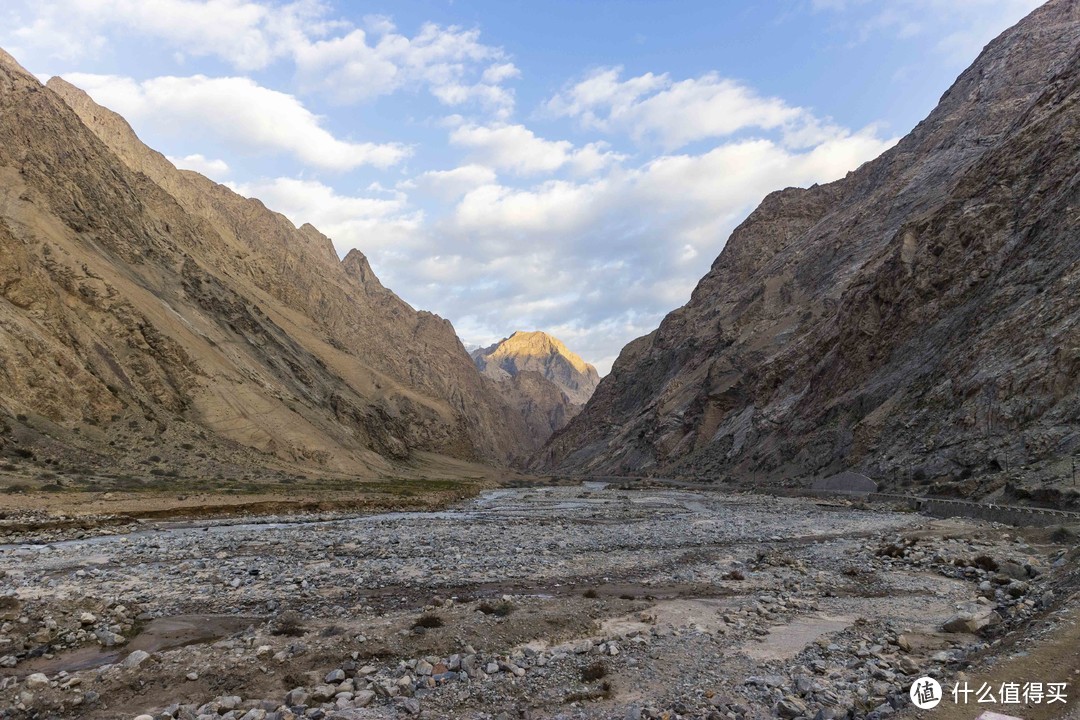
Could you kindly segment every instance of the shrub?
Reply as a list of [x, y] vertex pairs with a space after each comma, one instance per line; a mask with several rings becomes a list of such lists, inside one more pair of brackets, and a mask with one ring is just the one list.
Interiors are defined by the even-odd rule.
[[599, 597], [599, 593], [594, 589], [590, 588], [583, 593], [583, 597], [590, 599], [595, 599]]
[[418, 618], [413, 625], [414, 630], [419, 628], [428, 629], [438, 628], [443, 626], [444, 622], [440, 616], [433, 614], [425, 614]]
[[499, 617], [505, 617], [514, 611], [514, 607], [509, 601], [503, 601], [495, 605], [492, 605], [486, 602], [478, 606], [479, 611], [487, 615], [493, 615]]
[[605, 677], [607, 673], [607, 668], [603, 662], [597, 661], [581, 670], [581, 677], [583, 682], [593, 682], [601, 679]]
[[280, 636], [296, 637], [304, 634], [305, 630], [303, 626], [301, 616], [295, 611], [289, 610], [280, 614], [275, 621], [272, 630], [272, 634]]

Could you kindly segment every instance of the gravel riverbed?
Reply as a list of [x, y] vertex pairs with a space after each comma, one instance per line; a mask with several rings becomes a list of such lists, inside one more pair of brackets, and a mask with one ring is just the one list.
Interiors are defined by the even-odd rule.
[[1076, 564], [1075, 551], [1003, 526], [806, 500], [659, 489], [635, 490], [591, 485], [492, 491], [444, 512], [387, 514], [317, 522], [144, 527], [130, 534], [0, 547], [0, 717], [268, 720], [390, 718], [795, 718], [884, 717], [907, 711], [910, 681], [926, 674], [947, 682], [1011, 631], [1062, 608], [1064, 575]]

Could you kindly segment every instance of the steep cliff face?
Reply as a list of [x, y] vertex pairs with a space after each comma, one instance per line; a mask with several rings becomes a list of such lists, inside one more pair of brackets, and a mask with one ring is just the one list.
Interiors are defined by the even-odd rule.
[[[648, 473], [775, 480], [857, 468], [895, 484], [950, 481], [963, 492], [990, 492], [1027, 475], [1047, 481], [1067, 474], [1068, 457], [1080, 448], [1080, 80], [1080, 2], [1053, 0], [994, 40], [942, 98], [937, 108], [895, 147], [833, 184], [773, 192], [736, 230], [687, 305], [671, 313], [656, 331], [628, 345], [583, 412], [534, 459], [535, 466], [589, 473]], [[962, 481], [989, 473], [993, 482]]]
[[280, 462], [357, 474], [396, 474], [421, 467], [429, 453], [462, 460], [502, 463], [520, 452], [525, 440], [524, 423], [476, 370], [447, 320], [415, 310], [379, 283], [363, 255], [355, 250], [340, 263], [329, 239], [308, 224], [298, 229], [284, 217], [197, 174], [179, 170], [140, 142], [125, 121], [61, 79], [44, 87], [5, 53], [0, 58], [0, 415], [7, 430], [0, 438], [7, 448], [36, 443], [39, 456], [74, 448], [90, 461], [128, 463], [151, 444], [209, 445], [256, 462]]
[[488, 347], [472, 351], [472, 357], [478, 369], [495, 384], [504, 398], [519, 411], [527, 427], [529, 440], [527, 452], [534, 451], [581, 410], [599, 383], [599, 376], [596, 369], [567, 348], [561, 341], [543, 332], [516, 332], [510, 337]]

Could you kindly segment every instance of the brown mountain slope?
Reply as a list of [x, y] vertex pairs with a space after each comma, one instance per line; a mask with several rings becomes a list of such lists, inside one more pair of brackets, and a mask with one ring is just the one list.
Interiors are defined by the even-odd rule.
[[0, 57], [0, 407], [2, 452], [43, 457], [74, 451], [85, 463], [132, 465], [155, 448], [198, 445], [249, 462], [284, 463], [362, 475], [420, 470], [430, 453], [471, 461], [505, 462], [524, 445], [523, 422], [478, 373], [447, 320], [416, 311], [379, 284], [363, 256], [355, 251], [339, 263], [330, 241], [309, 225], [297, 229], [285, 218], [194, 173], [176, 170], [161, 156], [140, 143], [125, 122], [61, 80], [44, 87], [4, 53]]
[[670, 314], [656, 331], [628, 345], [584, 411], [534, 459], [538, 466], [588, 473], [673, 473], [699, 477], [772, 478], [823, 475], [850, 466], [899, 484], [940, 481], [966, 493], [990, 493], [1004, 486], [1068, 477], [1069, 458], [1080, 446], [1080, 2], [1053, 0], [992, 42], [944, 96], [935, 110], [894, 148], [834, 184], [773, 192], [735, 232], [686, 305]]
[[567, 348], [561, 341], [543, 332], [516, 332], [509, 337], [488, 347], [474, 350], [471, 355], [478, 369], [487, 377], [494, 381], [505, 398], [520, 411], [528, 428], [531, 445], [529, 451], [535, 450], [555, 432], [563, 427], [581, 410], [599, 383], [599, 376], [596, 369]]

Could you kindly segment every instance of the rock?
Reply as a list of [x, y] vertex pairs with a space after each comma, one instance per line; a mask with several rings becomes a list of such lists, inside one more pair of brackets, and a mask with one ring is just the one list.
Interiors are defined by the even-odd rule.
[[285, 699], [285, 704], [291, 707], [302, 706], [306, 706], [310, 697], [310, 693], [303, 687], [297, 687], [287, 693]]
[[100, 644], [107, 648], [124, 644], [128, 641], [125, 637], [108, 629], [103, 628], [96, 631], [95, 634]]
[[796, 717], [805, 715], [807, 711], [807, 706], [805, 702], [799, 698], [790, 695], [784, 697], [777, 705], [777, 712], [780, 717], [790, 720]]
[[24, 679], [23, 684], [27, 690], [34, 691], [49, 687], [50, 683], [49, 678], [42, 673], [36, 673], [29, 675]]
[[991, 613], [985, 613], [973, 614], [971, 613], [960, 613], [955, 615], [945, 622], [942, 627], [944, 631], [952, 633], [976, 633], [983, 628], [991, 624]]
[[346, 674], [344, 670], [340, 669], [335, 669], [325, 675], [324, 680], [327, 683], [340, 683], [346, 679]]
[[134, 720], [155, 720], [155, 718], [151, 715], [147, 714], [143, 714], [135, 717]]
[[402, 698], [396, 701], [395, 704], [398, 709], [408, 715], [419, 715], [421, 708], [420, 701], [415, 698], [410, 697], [408, 698]]
[[375, 695], [374, 691], [363, 690], [354, 694], [352, 701], [354, 707], [361, 708], [366, 707], [374, 699]]
[[185, 675], [187, 680], [191, 681], [195, 681], [199, 679], [199, 676], [197, 672], [190, 672]]
[[87, 612], [83, 612], [80, 616], [80, 625], [87, 626], [95, 624], [97, 621], [97, 617], [93, 613]]
[[334, 697], [337, 692], [336, 687], [325, 684], [313, 687], [310, 694], [311, 699], [320, 702], [327, 701]]
[[136, 650], [132, 652], [122, 661], [121, 666], [127, 668], [133, 668], [137, 667], [150, 657], [150, 653], [142, 650]]

